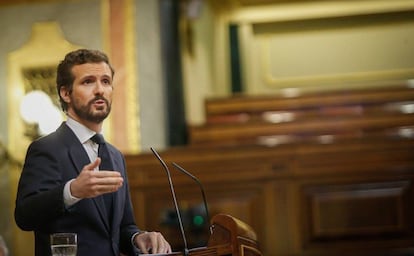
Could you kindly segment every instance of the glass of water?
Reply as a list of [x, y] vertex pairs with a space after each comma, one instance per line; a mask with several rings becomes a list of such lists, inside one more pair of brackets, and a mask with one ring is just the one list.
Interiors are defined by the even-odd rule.
[[51, 234], [50, 238], [52, 254], [54, 256], [76, 256], [77, 250], [77, 234], [75, 233], [53, 233], [55, 234]]

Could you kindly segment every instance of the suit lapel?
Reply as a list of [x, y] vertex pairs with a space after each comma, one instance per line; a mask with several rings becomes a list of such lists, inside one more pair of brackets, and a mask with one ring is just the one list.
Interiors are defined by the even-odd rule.
[[[63, 124], [58, 130], [64, 134], [63, 136], [69, 148], [69, 157], [74, 166], [76, 173], [79, 174], [85, 165], [89, 164], [90, 160], [83, 146], [79, 141], [76, 136], [68, 126]], [[102, 221], [104, 225], [106, 230], [109, 232], [110, 229], [108, 221], [107, 213], [106, 213], [103, 199], [100, 195], [99, 197], [92, 198], [92, 200], [97, 209], [99, 216]]]
[[[112, 211], [113, 209], [112, 217], [113, 215], [112, 223], [112, 227], [119, 225], [120, 222], [122, 218], [122, 211], [119, 209], [123, 209], [123, 202], [124, 188], [125, 184], [124, 182], [124, 186], [120, 188], [117, 192], [112, 193], [113, 199], [113, 204]], [[122, 159], [119, 155], [119, 154], [113, 147], [108, 145], [108, 149], [111, 156], [112, 166], [114, 167], [114, 171], [116, 171], [120, 172], [124, 179], [126, 178], [122, 161]]]

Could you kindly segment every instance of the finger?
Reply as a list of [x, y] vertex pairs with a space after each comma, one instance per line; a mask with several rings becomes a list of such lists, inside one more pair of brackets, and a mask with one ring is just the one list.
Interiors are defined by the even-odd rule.
[[169, 245], [164, 238], [161, 233], [157, 232], [151, 232], [153, 236], [153, 239], [151, 239], [152, 251], [152, 253], [164, 253], [168, 252], [168, 249]]
[[153, 240], [152, 247], [153, 253], [161, 253], [162, 251], [163, 243], [162, 239], [159, 234], [155, 234], [158, 236], [156, 236], [156, 240], [154, 242]]
[[95, 184], [99, 185], [108, 186], [115, 186], [113, 185], [119, 186], [123, 184], [123, 178], [121, 177], [111, 178], [105, 177], [107, 178], [101, 178], [97, 179]]
[[122, 177], [120, 173], [116, 171], [107, 171], [101, 170], [98, 172], [96, 172], [95, 177], [102, 178], [104, 178], [109, 177], [107, 178], [114, 177]]
[[170, 244], [166, 241], [165, 240], [166, 245], [166, 249], [165, 253], [172, 253], [172, 250]]
[[166, 241], [164, 237], [160, 234], [162, 241], [162, 246], [161, 250], [162, 249], [159, 253], [170, 253], [172, 252], [170, 244]]
[[100, 179], [96, 179], [93, 184], [95, 189], [101, 192], [111, 192], [116, 191], [121, 187], [123, 186], [123, 179], [121, 178], [102, 178]]
[[156, 254], [159, 253], [158, 248], [159, 250], [158, 246], [159, 240], [158, 242], [158, 238], [156, 235], [154, 238], [154, 232], [151, 232], [152, 239], [151, 240], [151, 245], [152, 253]]
[[99, 194], [112, 193], [118, 191], [121, 186], [117, 185], [97, 185], [95, 188]]
[[98, 167], [101, 162], [101, 159], [98, 157], [97, 159], [84, 167], [84, 169], [91, 171], [92, 171]]
[[122, 177], [96, 177], [95, 175], [94, 183], [95, 185], [110, 186], [115, 186], [119, 187], [122, 186], [124, 181]]
[[[146, 238], [144, 239], [136, 239], [136, 244], [137, 246], [143, 254], [148, 254], [149, 252], [148, 250], [145, 242]], [[145, 236], [146, 236], [146, 234], [142, 235]]]

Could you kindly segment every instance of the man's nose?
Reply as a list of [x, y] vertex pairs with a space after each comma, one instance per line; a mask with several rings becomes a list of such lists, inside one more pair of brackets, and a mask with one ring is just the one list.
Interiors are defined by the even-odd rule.
[[97, 81], [95, 85], [95, 86], [94, 90], [95, 94], [103, 94], [104, 90], [104, 85], [101, 83], [103, 82]]

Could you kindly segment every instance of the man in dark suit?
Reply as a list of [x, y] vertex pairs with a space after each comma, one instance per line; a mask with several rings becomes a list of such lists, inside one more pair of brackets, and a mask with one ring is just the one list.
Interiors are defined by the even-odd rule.
[[[129, 192], [125, 161], [121, 152], [108, 143], [94, 141], [94, 135], [102, 132], [103, 121], [110, 113], [112, 99], [114, 71], [106, 55], [100, 51], [81, 49], [67, 54], [57, 68], [57, 88], [63, 110], [67, 115], [67, 120], [54, 132], [33, 142], [28, 149], [18, 188], [15, 212], [15, 220], [20, 228], [27, 231], [35, 231], [35, 256], [51, 255], [50, 234], [61, 232], [76, 233], [78, 238], [77, 256], [88, 256], [95, 255], [106, 256], [123, 254], [134, 255], [140, 251], [144, 253], [171, 253], [171, 247], [159, 232], [146, 232], [139, 230], [135, 223]], [[106, 146], [109, 157], [97, 153]], [[102, 165], [107, 159], [110, 167]]]

